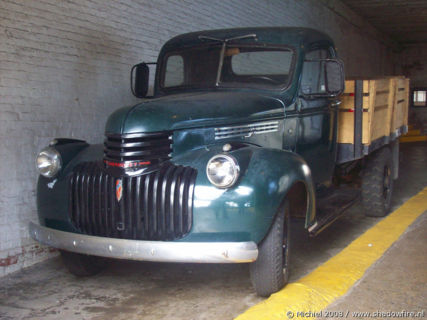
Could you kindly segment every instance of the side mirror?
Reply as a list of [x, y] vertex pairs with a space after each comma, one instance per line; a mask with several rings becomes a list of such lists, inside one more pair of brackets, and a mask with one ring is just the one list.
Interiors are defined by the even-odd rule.
[[137, 64], [132, 67], [131, 72], [131, 90], [133, 95], [138, 98], [143, 98], [147, 96], [148, 89], [149, 85], [149, 68], [147, 64], [143, 62], [144, 63]]
[[342, 61], [335, 59], [332, 59], [324, 61], [325, 80], [326, 90], [329, 96], [335, 97], [341, 94], [344, 90], [345, 83], [344, 74], [344, 67]]

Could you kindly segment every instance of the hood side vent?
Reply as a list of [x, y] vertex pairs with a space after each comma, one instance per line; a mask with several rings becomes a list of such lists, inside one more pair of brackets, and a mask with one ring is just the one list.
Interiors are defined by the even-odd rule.
[[269, 121], [265, 122], [260, 122], [251, 124], [235, 126], [215, 128], [215, 140], [231, 138], [236, 137], [243, 137], [248, 138], [255, 134], [260, 134], [273, 132], [277, 132], [279, 128], [279, 121]]

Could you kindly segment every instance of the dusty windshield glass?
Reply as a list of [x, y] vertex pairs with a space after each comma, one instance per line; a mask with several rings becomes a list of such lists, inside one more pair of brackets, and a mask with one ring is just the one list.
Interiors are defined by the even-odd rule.
[[163, 69], [161, 73], [161, 87], [165, 89], [179, 89], [192, 88], [196, 89], [205, 88], [211, 88], [216, 86], [274, 88], [274, 89], [287, 87], [292, 70], [294, 53], [290, 49], [282, 48], [228, 45], [225, 49], [220, 74], [219, 82], [217, 82], [218, 71], [220, 63], [221, 51], [221, 45], [209, 45], [172, 52], [166, 55], [163, 65]]

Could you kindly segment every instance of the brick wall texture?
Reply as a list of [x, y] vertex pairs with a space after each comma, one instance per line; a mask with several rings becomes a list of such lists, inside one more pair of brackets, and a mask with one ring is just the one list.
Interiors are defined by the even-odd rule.
[[346, 64], [347, 74], [351, 76], [368, 76], [392, 73], [392, 60], [390, 52], [380, 39], [350, 19], [354, 14], [342, 6], [339, 13], [321, 0], [219, 0], [215, 1], [163, 0], [0, 0], [0, 276], [42, 260], [52, 255], [47, 248], [38, 246], [29, 238], [27, 226], [29, 221], [37, 221], [35, 197], [35, 186], [37, 178], [34, 161], [37, 152], [55, 137], [72, 137], [84, 139], [92, 143], [102, 141], [104, 124], [108, 115], [118, 107], [135, 103], [129, 88], [129, 70], [132, 65], [143, 60], [154, 61], [163, 42], [180, 33], [215, 28], [256, 26], [299, 26], [315, 28], [326, 32], [335, 39], [339, 51]]
[[406, 45], [403, 51], [400, 53], [399, 58], [400, 63], [399, 66], [399, 73], [404, 74], [410, 78], [411, 87], [427, 87], [427, 44], [421, 43], [417, 44]]

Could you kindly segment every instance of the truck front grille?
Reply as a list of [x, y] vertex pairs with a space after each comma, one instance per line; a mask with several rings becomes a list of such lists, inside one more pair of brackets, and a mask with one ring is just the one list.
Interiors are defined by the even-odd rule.
[[192, 216], [194, 188], [197, 171], [193, 168], [174, 165], [168, 162], [164, 163], [157, 171], [142, 175], [117, 178], [110, 175], [103, 169], [102, 162], [86, 162], [77, 166], [70, 177], [69, 182], [69, 212], [72, 223], [80, 232], [90, 235], [127, 239], [148, 240], [171, 240], [182, 238], [190, 231], [192, 224]]
[[157, 133], [144, 133], [122, 134], [107, 134], [104, 143], [104, 161], [106, 164], [125, 163], [133, 163], [136, 165], [134, 166], [156, 164], [169, 159], [172, 151], [172, 136], [170, 132], [161, 132]]

